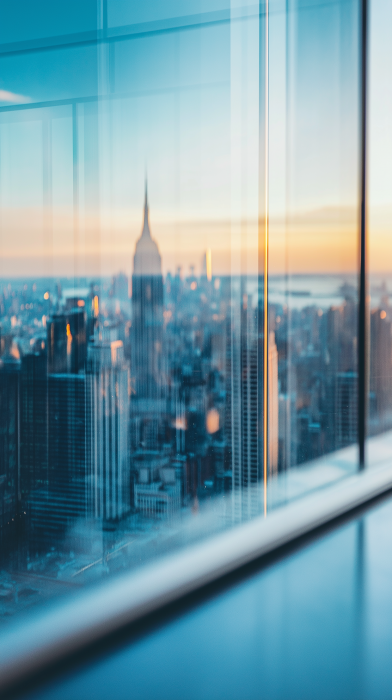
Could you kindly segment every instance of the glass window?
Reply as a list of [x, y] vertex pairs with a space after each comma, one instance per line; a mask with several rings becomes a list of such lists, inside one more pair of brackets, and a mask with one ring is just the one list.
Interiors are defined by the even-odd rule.
[[369, 356], [368, 437], [368, 462], [374, 464], [392, 455], [391, 429], [392, 425], [392, 333], [390, 299], [392, 289], [389, 257], [392, 214], [391, 179], [391, 160], [392, 144], [389, 125], [392, 117], [392, 103], [388, 83], [387, 68], [391, 55], [391, 49], [385, 28], [391, 16], [391, 8], [387, 2], [371, 3], [370, 22], [369, 100], [369, 180], [368, 184], [369, 196], [369, 271], [368, 298]]
[[[108, 0], [56, 3], [6, 0], [0, 9], [0, 538], [0, 615], [2, 621], [47, 599], [139, 565], [148, 560], [274, 509], [350, 474], [358, 469], [358, 265], [360, 150], [360, 24], [358, 0], [270, 0], [268, 5], [239, 0], [148, 2]], [[388, 400], [379, 398], [372, 369], [370, 384], [372, 432], [388, 427]]]
[[[276, 389], [274, 412], [270, 416], [270, 440], [274, 440], [273, 456], [269, 469], [277, 473], [295, 470], [308, 489], [308, 469], [317, 459], [319, 478], [333, 480], [340, 468], [349, 472], [357, 469], [358, 455], [356, 445], [358, 438], [357, 334], [358, 316], [358, 211], [360, 99], [359, 90], [360, 47], [358, 37], [359, 3], [323, 3], [288, 2], [286, 13], [270, 14], [270, 119], [269, 190], [270, 222], [269, 335], [271, 357], [277, 355], [275, 378], [270, 381], [270, 393]], [[330, 458], [338, 450], [338, 459]]]

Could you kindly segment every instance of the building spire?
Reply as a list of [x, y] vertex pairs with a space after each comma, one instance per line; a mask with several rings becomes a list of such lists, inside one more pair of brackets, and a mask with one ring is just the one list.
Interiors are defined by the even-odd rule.
[[146, 176], [145, 183], [144, 220], [141, 235], [136, 244], [134, 259], [134, 269], [133, 274], [137, 276], [149, 276], [162, 275], [162, 269], [161, 258], [157, 244], [151, 235], [149, 224], [149, 212], [148, 199], [147, 178]]
[[145, 181], [145, 194], [144, 213], [144, 217], [143, 230], [142, 234], [145, 234], [151, 236], [149, 228], [148, 213], [149, 215], [148, 198], [147, 178], [146, 174]]

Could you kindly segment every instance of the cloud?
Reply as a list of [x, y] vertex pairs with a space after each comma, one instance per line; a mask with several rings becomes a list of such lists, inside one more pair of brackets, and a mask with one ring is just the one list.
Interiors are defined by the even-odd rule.
[[28, 103], [32, 101], [29, 97], [22, 95], [13, 93], [9, 91], [4, 90], [0, 90], [0, 102], [7, 102], [19, 104]]

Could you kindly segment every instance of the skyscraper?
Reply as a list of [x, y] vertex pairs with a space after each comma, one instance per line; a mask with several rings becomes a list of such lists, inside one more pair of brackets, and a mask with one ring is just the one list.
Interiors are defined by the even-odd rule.
[[47, 535], [50, 527], [57, 533], [64, 530], [73, 523], [76, 518], [85, 517], [87, 513], [86, 490], [86, 375], [82, 373], [78, 374], [48, 374], [48, 413], [49, 509], [46, 523]]
[[25, 512], [27, 508], [28, 500], [32, 498], [35, 491], [48, 486], [48, 431], [47, 360], [46, 345], [43, 340], [34, 350], [21, 358], [20, 386], [20, 480], [21, 502]]
[[371, 346], [370, 359], [370, 390], [372, 399], [370, 417], [372, 433], [387, 429], [392, 425], [392, 326], [389, 305], [385, 303], [383, 308], [372, 309], [370, 320], [370, 342]]
[[11, 336], [6, 336], [5, 341], [5, 352], [0, 361], [0, 542], [8, 537], [8, 533], [13, 531], [18, 512], [20, 496], [19, 489], [19, 397], [20, 365], [18, 349], [13, 345]]
[[129, 409], [128, 386], [128, 368], [124, 361], [123, 345], [121, 341], [110, 342], [97, 342], [89, 346], [89, 353], [87, 367], [86, 405], [87, 421], [86, 441], [87, 445], [87, 470], [89, 510], [91, 516], [104, 522], [120, 520], [130, 509], [130, 470], [128, 448], [128, 429]]
[[162, 389], [162, 373], [163, 313], [163, 284], [160, 253], [156, 243], [151, 236], [149, 224], [149, 213], [146, 183], [143, 227], [141, 236], [137, 242], [134, 258], [134, 266], [132, 280], [132, 362], [131, 369], [137, 398], [154, 399], [161, 399]]
[[279, 409], [278, 384], [278, 355], [274, 332], [269, 332], [268, 359], [268, 465], [270, 474], [276, 474], [278, 469], [278, 439], [279, 431], [278, 427]]
[[336, 379], [336, 443], [338, 449], [349, 445], [355, 443], [357, 436], [357, 412], [358, 390], [357, 385], [358, 381], [356, 372], [338, 372]]
[[231, 329], [226, 340], [231, 346], [227, 354], [228, 369], [227, 374], [227, 401], [231, 408], [231, 417], [226, 414], [231, 426], [231, 463], [232, 477], [233, 519], [238, 522], [259, 513], [260, 503], [258, 488], [262, 473], [262, 467], [259, 450], [258, 423], [258, 328], [257, 309], [252, 306], [251, 299], [246, 293], [242, 282], [236, 280], [236, 286], [232, 288]]
[[152, 239], [149, 224], [149, 211], [146, 184], [143, 228], [135, 249], [132, 282], [132, 316], [131, 339], [131, 384], [133, 396], [131, 402], [131, 447], [133, 451], [140, 449], [157, 450], [166, 411], [163, 374], [163, 284], [160, 253], [156, 242]]
[[35, 485], [36, 489], [30, 495], [31, 532], [34, 545], [39, 547], [49, 541], [59, 541], [78, 518], [85, 518], [88, 514], [86, 491], [86, 376], [84, 371], [86, 348], [85, 317], [84, 312], [72, 308], [66, 313], [59, 313], [52, 316], [47, 325], [47, 416], [47, 481], [43, 479]]

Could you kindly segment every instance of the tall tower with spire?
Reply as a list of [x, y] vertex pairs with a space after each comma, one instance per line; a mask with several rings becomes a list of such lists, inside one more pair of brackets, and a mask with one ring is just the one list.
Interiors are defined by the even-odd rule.
[[142, 233], [136, 244], [134, 259], [132, 282], [132, 325], [131, 374], [134, 380], [134, 386], [137, 398], [150, 399], [160, 399], [162, 392], [162, 354], [163, 332], [163, 284], [161, 258], [157, 244], [153, 239], [150, 232], [148, 198], [146, 181], [145, 192], [144, 217]]

